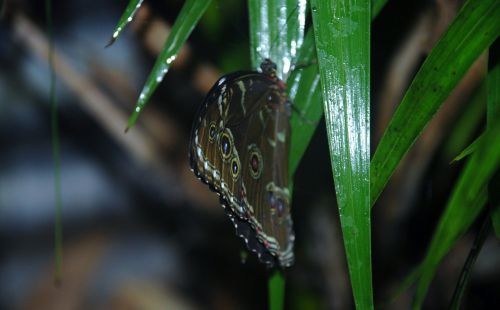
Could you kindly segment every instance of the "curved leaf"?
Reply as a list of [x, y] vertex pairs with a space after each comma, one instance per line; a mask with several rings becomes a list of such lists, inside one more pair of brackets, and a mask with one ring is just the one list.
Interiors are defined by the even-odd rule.
[[469, 0], [464, 5], [447, 31], [427, 58], [410, 86], [384, 134], [373, 157], [371, 169], [371, 203], [374, 204], [398, 164], [435, 113], [475, 60], [495, 39], [500, 34], [500, 7], [497, 0]]
[[488, 182], [500, 166], [500, 145], [497, 140], [500, 135], [500, 122], [496, 122], [492, 127], [487, 129], [476, 150], [471, 156], [460, 176], [451, 196], [443, 215], [441, 217], [433, 237], [427, 254], [423, 261], [423, 272], [421, 278], [419, 279], [414, 303], [414, 308], [420, 308], [432, 278], [439, 263], [459, 238], [465, 233], [484, 207], [487, 200], [487, 192], [486, 190]]
[[127, 130], [134, 125], [139, 115], [154, 91], [162, 80], [170, 67], [170, 65], [175, 59], [180, 49], [189, 36], [201, 17], [208, 7], [212, 0], [187, 0], [178, 15], [169, 35], [166, 40], [164, 47], [153, 68], [140, 95], [133, 112], [128, 121]]

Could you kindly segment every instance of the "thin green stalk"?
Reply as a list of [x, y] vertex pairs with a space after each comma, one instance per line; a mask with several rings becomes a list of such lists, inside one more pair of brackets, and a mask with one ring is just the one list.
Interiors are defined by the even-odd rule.
[[284, 304], [285, 280], [283, 275], [281, 271], [275, 270], [269, 278], [268, 285], [269, 307], [270, 310], [279, 310], [284, 309]]
[[56, 284], [61, 283], [62, 279], [62, 261], [63, 257], [62, 240], [63, 229], [62, 222], [62, 210], [61, 187], [61, 177], [60, 168], [61, 164], [60, 153], [60, 139], [58, 113], [56, 98], [56, 77], [54, 67], [54, 61], [53, 57], [54, 53], [54, 47], [52, 9], [52, 0], [46, 0], [45, 3], [48, 40], [48, 57], [50, 76], [50, 99], [51, 121], [52, 152], [54, 164], [54, 186], [55, 208], [55, 224], [54, 228], [55, 248], [55, 278]]
[[472, 268], [481, 250], [488, 235], [489, 231], [491, 227], [490, 219], [490, 215], [486, 214], [483, 218], [481, 228], [477, 235], [475, 239], [472, 247], [463, 268], [458, 282], [450, 305], [450, 309], [460, 309], [462, 298], [472, 270]]

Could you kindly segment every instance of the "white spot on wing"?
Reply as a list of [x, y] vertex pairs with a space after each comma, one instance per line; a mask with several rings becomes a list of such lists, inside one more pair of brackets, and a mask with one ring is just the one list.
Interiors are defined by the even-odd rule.
[[246, 90], [246, 89], [243, 82], [241, 80], [237, 82], [237, 84], [240, 89], [241, 93], [241, 97], [240, 104], [242, 108], [243, 113], [244, 115], [246, 114], [246, 110], [245, 106], [244, 101]]
[[286, 134], [285, 136], [285, 131], [282, 131], [277, 133], [277, 138], [279, 142], [283, 143], [285, 142]]

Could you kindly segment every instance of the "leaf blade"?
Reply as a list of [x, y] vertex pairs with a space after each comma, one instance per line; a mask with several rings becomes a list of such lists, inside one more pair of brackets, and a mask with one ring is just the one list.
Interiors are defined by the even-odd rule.
[[410, 86], [384, 134], [373, 156], [371, 170], [372, 179], [371, 190], [371, 202], [373, 206], [398, 164], [451, 91], [457, 84], [476, 58], [490, 45], [500, 32], [500, 7], [495, 0], [469, 0], [464, 5], [447, 31], [427, 58]]
[[500, 165], [500, 144], [495, 143], [500, 135], [500, 122], [497, 122], [492, 128], [488, 128], [484, 134], [479, 145], [468, 161], [459, 178], [444, 212], [439, 221], [425, 258], [422, 263], [423, 267], [422, 275], [418, 282], [413, 308], [420, 308], [422, 304], [429, 285], [433, 277], [439, 263], [459, 238], [466, 232], [483, 209], [487, 200], [487, 184]]
[[252, 67], [257, 70], [264, 58], [270, 58], [277, 66], [278, 76], [285, 81], [296, 59], [298, 50], [303, 44], [305, 24], [306, 0], [249, 0], [250, 35], [251, 57]]
[[[300, 161], [303, 156], [321, 118], [323, 114], [323, 108], [321, 100], [320, 80], [317, 63], [303, 69], [294, 71], [291, 75], [287, 82], [289, 89], [289, 96], [291, 100], [296, 108], [290, 119], [291, 135], [289, 163], [289, 179], [292, 180]], [[312, 62], [316, 57], [316, 48], [314, 42], [313, 31], [309, 30], [306, 34], [303, 44], [299, 52], [297, 60], [299, 64]]]
[[119, 20], [117, 24], [110, 40], [108, 44], [106, 45], [107, 47], [113, 44], [117, 39], [128, 24], [130, 23], [140, 7], [142, 6], [143, 0], [130, 0], [125, 10]]
[[370, 39], [370, 1], [326, 1], [312, 0], [313, 21], [321, 82], [325, 116], [332, 167], [343, 235], [355, 304], [357, 309], [373, 309], [373, 301], [371, 261], [370, 204], [369, 184], [370, 174], [369, 162], [370, 158], [370, 109], [369, 105]]
[[175, 59], [182, 46], [189, 36], [201, 17], [208, 7], [212, 0], [187, 0], [182, 8], [173, 25], [170, 33], [165, 42], [164, 47], [160, 55], [157, 59], [151, 72], [148, 77], [146, 82], [137, 101], [135, 108], [128, 121], [127, 130], [134, 125], [140, 113], [145, 106], [149, 99], [160, 83], [170, 67], [170, 65]]

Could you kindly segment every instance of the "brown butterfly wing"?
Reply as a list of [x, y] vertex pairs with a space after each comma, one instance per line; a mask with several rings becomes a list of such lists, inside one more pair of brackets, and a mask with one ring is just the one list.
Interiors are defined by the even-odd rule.
[[273, 266], [278, 261], [281, 266], [289, 266], [293, 260], [293, 235], [289, 204], [287, 175], [289, 131], [288, 114], [288, 103], [283, 88], [278, 85], [275, 80], [263, 74], [252, 72], [229, 75], [221, 79], [209, 93], [199, 112], [192, 131], [190, 150], [191, 165], [196, 174], [221, 196], [221, 200], [234, 224], [239, 235], [244, 238], [250, 250], [256, 252], [262, 262]]
[[248, 217], [257, 234], [259, 240], [273, 256], [277, 257], [281, 266], [290, 266], [293, 262], [293, 247], [294, 237], [292, 227], [292, 221], [290, 213], [290, 200], [288, 188], [288, 159], [290, 130], [289, 125], [289, 104], [283, 89], [274, 83], [268, 87], [269, 91], [259, 102], [260, 109], [249, 116], [248, 123], [259, 130], [248, 130], [245, 140], [246, 150], [241, 152], [243, 169], [243, 185], [247, 195], [245, 202], [248, 206], [247, 208], [251, 213]]

